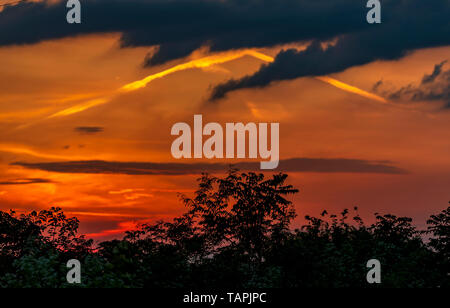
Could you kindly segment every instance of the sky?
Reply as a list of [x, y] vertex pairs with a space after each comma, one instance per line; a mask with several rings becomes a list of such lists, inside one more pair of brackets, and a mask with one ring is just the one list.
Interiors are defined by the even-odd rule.
[[[331, 1], [279, 0], [248, 1], [226, 0], [118, 0], [113, 3], [103, 0], [84, 0], [82, 4], [82, 23], [69, 25], [65, 20], [65, 1], [28, 1], [0, 7], [0, 210], [24, 212], [58, 206], [81, 221], [81, 232], [97, 240], [114, 238], [140, 223], [172, 218], [186, 211], [177, 194], [193, 195], [201, 171], [222, 175], [230, 163], [237, 163], [241, 168], [258, 171], [259, 160], [188, 160], [175, 160], [171, 154], [171, 127], [178, 122], [193, 124], [194, 114], [202, 114], [204, 122], [280, 123], [280, 166], [276, 171], [288, 172], [290, 182], [301, 191], [292, 199], [299, 215], [293, 226], [301, 224], [305, 215], [317, 215], [325, 209], [332, 213], [356, 206], [369, 222], [374, 212], [413, 217], [419, 226], [423, 226], [428, 216], [445, 208], [450, 198], [450, 62], [450, 1], [382, 1], [382, 24], [367, 25], [365, 1], [335, 0]], [[0, 0], [0, 5], [14, 1]]]

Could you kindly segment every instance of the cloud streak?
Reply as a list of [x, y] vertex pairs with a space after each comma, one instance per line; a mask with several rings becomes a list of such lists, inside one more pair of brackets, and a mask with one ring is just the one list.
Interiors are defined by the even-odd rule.
[[[48, 162], [36, 163], [16, 162], [11, 165], [18, 166], [30, 169], [36, 169], [50, 172], [63, 173], [108, 174], [143, 175], [186, 175], [199, 174], [203, 172], [225, 172], [230, 166], [230, 164], [220, 163], [163, 163], [141, 162], [87, 161], [69, 161], [65, 162]], [[406, 170], [391, 165], [390, 162], [339, 158], [335, 159], [317, 158], [293, 158], [280, 161], [277, 171], [292, 172], [347, 173], [369, 173], [392, 174], [407, 174]], [[240, 162], [232, 165], [243, 171], [260, 171], [260, 162]]]
[[27, 155], [31, 156], [45, 159], [60, 160], [79, 159], [83, 159], [83, 157], [79, 156], [78, 157], [72, 156], [68, 156], [51, 154], [45, 153], [26, 147], [20, 145], [4, 144], [0, 144], [0, 152], [12, 153], [14, 154], [23, 155]]
[[88, 134], [88, 135], [100, 133], [104, 131], [104, 129], [103, 127], [91, 126], [83, 126], [79, 127], [76, 127], [74, 130], [79, 133], [82, 134]]
[[160, 72], [148, 76], [143, 79], [130, 83], [122, 87], [120, 91], [126, 92], [135, 90], [146, 87], [152, 81], [180, 71], [197, 68], [206, 68], [215, 65], [220, 64], [231, 61], [241, 58], [245, 56], [251, 56], [255, 58], [259, 59], [263, 61], [269, 62], [273, 61], [273, 58], [257, 51], [253, 50], [240, 50], [236, 51], [233, 51], [221, 53], [189, 61], [185, 63], [181, 64], [175, 66]]
[[388, 101], [382, 97], [381, 97], [377, 95], [363, 90], [353, 86], [347, 84], [333, 78], [325, 76], [320, 76], [315, 78], [321, 81], [322, 81], [342, 90], [362, 96], [383, 103], [388, 103]]
[[52, 181], [47, 179], [37, 178], [26, 178], [24, 179], [17, 179], [0, 182], [0, 185], [21, 185], [38, 184], [42, 184], [55, 183]]

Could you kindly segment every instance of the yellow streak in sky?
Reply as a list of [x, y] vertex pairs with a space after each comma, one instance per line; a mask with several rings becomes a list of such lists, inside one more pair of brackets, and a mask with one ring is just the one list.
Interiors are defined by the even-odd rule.
[[384, 98], [369, 92], [365, 91], [353, 86], [347, 84], [330, 77], [324, 76], [320, 76], [318, 77], [314, 77], [317, 79], [324, 82], [334, 86], [345, 91], [352, 93], [371, 99], [384, 103], [389, 103]]
[[[251, 56], [266, 62], [274, 62], [274, 58], [254, 50], [241, 50], [243, 51], [223, 53], [195, 60], [170, 68], [162, 72], [151, 75], [141, 80], [133, 82], [122, 87], [120, 91], [133, 91], [144, 87], [153, 80], [164, 77], [168, 75], [176, 72], [194, 68], [203, 68], [218, 64], [220, 64], [240, 58], [244, 56]], [[339, 81], [330, 77], [323, 76], [315, 78], [334, 86], [342, 90], [384, 103], [388, 103], [384, 98]]]
[[19, 112], [9, 112], [1, 113], [0, 115], [0, 119], [2, 122], [9, 121], [14, 122], [18, 120], [18, 119], [21, 120], [26, 119], [24, 120], [38, 116], [44, 115], [49, 112], [49, 108], [41, 108], [43, 109], [34, 110]]
[[40, 158], [51, 159], [59, 159], [63, 160], [72, 159], [80, 159], [82, 158], [64, 156], [58, 155], [49, 154], [38, 152], [34, 150], [27, 148], [14, 145], [2, 144], [0, 144], [0, 152], [4, 152], [16, 154], [23, 154], [32, 156]]
[[[237, 51], [220, 53], [210, 56], [198, 59], [192, 60], [186, 63], [180, 64], [155, 74], [150, 75], [143, 79], [128, 84], [117, 90], [115, 94], [134, 91], [145, 87], [152, 81], [180, 71], [197, 68], [206, 68], [215, 65], [227, 62], [246, 56], [251, 56], [266, 62], [273, 62], [274, 58], [254, 50], [243, 50]], [[112, 96], [95, 99], [69, 108], [53, 114], [46, 118], [52, 118], [66, 116], [78, 113], [99, 105], [107, 103], [114, 97]]]
[[123, 190], [115, 191], [110, 191], [107, 193], [115, 195], [116, 194], [122, 194], [131, 193], [139, 191], [144, 191], [144, 189], [121, 189]]
[[[314, 78], [324, 82], [336, 87], [342, 90], [362, 96], [371, 99], [384, 103], [389, 103], [384, 98], [369, 92], [363, 90], [340, 81], [330, 77], [324, 76], [319, 76]], [[251, 51], [253, 52], [248, 54], [267, 62], [273, 62], [274, 58], [255, 51]]]
[[227, 62], [246, 56], [251, 56], [267, 62], [273, 62], [274, 58], [253, 50], [242, 50], [242, 51], [222, 53], [198, 59], [182, 64], [173, 67], [158, 73], [149, 76], [141, 80], [136, 81], [128, 84], [124, 86], [119, 90], [124, 91], [131, 91], [139, 89], [144, 87], [153, 80], [158, 79], [177, 72], [195, 68], [204, 68], [209, 67], [213, 65], [221, 64]]
[[77, 105], [48, 116], [48, 118], [52, 118], [57, 117], [66, 116], [81, 112], [93, 107], [103, 104], [107, 103], [110, 99], [106, 97], [107, 98], [102, 98], [91, 100], [82, 104]]
[[[115, 94], [130, 92], [146, 87], [150, 82], [174, 73], [190, 69], [199, 68], [204, 68], [238, 59], [245, 56], [251, 56], [266, 62], [273, 62], [274, 58], [254, 50], [241, 50], [239, 51], [235, 51], [219, 53], [214, 55], [192, 60], [186, 63], [180, 64], [165, 70], [148, 76], [143, 79], [127, 84], [117, 90]], [[328, 77], [316, 77], [316, 79], [320, 80], [336, 87], [342, 90], [385, 103], [388, 103], [385, 99], [374, 94], [365, 91], [332, 78]], [[114, 97], [112, 96], [95, 99], [79, 105], [74, 106], [51, 115], [46, 118], [52, 118], [66, 116], [78, 113], [99, 105], [107, 103]]]

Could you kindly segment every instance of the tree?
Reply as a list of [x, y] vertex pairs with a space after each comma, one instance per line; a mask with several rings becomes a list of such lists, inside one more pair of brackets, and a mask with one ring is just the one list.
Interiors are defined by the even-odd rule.
[[182, 200], [189, 210], [188, 216], [197, 228], [205, 243], [207, 255], [229, 247], [237, 247], [254, 261], [261, 262], [270, 239], [281, 239], [283, 235], [288, 233], [290, 223], [295, 216], [295, 212], [290, 201], [284, 197], [299, 192], [290, 185], [285, 184], [287, 176], [282, 174], [273, 175], [272, 178], [266, 179], [263, 174], [249, 173], [240, 173], [232, 169], [226, 177], [222, 179], [204, 174], [200, 179], [199, 189], [194, 198], [182, 196]]
[[441, 277], [437, 279], [442, 282], [439, 286], [446, 287], [450, 287], [450, 280], [448, 274], [450, 271], [450, 207], [448, 207], [440, 213], [436, 215], [432, 215], [428, 221], [427, 220], [428, 228], [427, 233], [431, 234], [432, 236], [430, 240], [429, 245], [433, 250], [437, 252], [436, 261], [435, 266], [440, 269]]
[[437, 215], [432, 215], [427, 222], [429, 226], [427, 231], [433, 235], [430, 241], [430, 246], [440, 253], [445, 259], [450, 259], [450, 206]]
[[[92, 241], [78, 235], [79, 220], [67, 217], [59, 208], [19, 215], [0, 211], [0, 287], [183, 287], [187, 288], [324, 287], [449, 287], [449, 226], [450, 208], [430, 217], [427, 232], [417, 230], [411, 218], [376, 214], [373, 224], [367, 225], [359, 215], [355, 206], [354, 213], [346, 209], [336, 216], [325, 211], [318, 217], [305, 216], [306, 223], [297, 230], [291, 230], [290, 225], [296, 214], [288, 197], [299, 191], [286, 183], [288, 175], [278, 174], [267, 177], [263, 174], [230, 172], [222, 178], [203, 174], [199, 181], [199, 188], [192, 197], [180, 196], [187, 212], [169, 222], [140, 225], [136, 230], [127, 231], [124, 238], [100, 243], [93, 249]], [[67, 261], [73, 258], [82, 262], [82, 283], [76, 286], [68, 284], [65, 279]], [[366, 280], [366, 262], [372, 258], [381, 261], [381, 285], [369, 285]], [[430, 236], [427, 243], [426, 234]]]
[[58, 287], [65, 284], [65, 265], [68, 260], [74, 258], [82, 260], [92, 252], [93, 240], [86, 240], [84, 236], [77, 236], [79, 221], [75, 218], [67, 218], [60, 208], [54, 207], [47, 210], [18, 215], [13, 210], [9, 213], [0, 212], [0, 285], [12, 287]]

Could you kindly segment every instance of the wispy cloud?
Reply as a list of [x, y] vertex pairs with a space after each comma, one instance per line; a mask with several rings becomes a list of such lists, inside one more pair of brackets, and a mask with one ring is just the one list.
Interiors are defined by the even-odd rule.
[[400, 88], [390, 88], [381, 80], [376, 83], [373, 87], [374, 91], [394, 101], [404, 101], [423, 102], [425, 101], [440, 102], [444, 103], [444, 108], [450, 108], [450, 70], [443, 71], [443, 67], [447, 62], [447, 60], [435, 65], [431, 74], [425, 74], [420, 83], [406, 85]]
[[83, 157], [71, 156], [58, 155], [54, 154], [46, 153], [20, 145], [8, 144], [0, 144], [0, 152], [4, 152], [22, 155], [29, 155], [35, 157], [42, 158], [46, 159], [59, 160], [59, 159], [64, 160], [83, 159]]
[[347, 84], [333, 78], [325, 76], [320, 76], [315, 78], [321, 81], [322, 81], [342, 90], [362, 96], [383, 103], [387, 103], [387, 100], [377, 95], [358, 88]]
[[16, 179], [5, 181], [0, 182], [0, 185], [23, 185], [34, 184], [38, 184], [55, 183], [52, 181], [47, 179], [37, 178], [26, 178], [22, 179]]
[[112, 195], [123, 195], [123, 197], [127, 200], [135, 200], [143, 198], [151, 198], [155, 196], [153, 194], [145, 193], [145, 189], [139, 189], [141, 188], [137, 189], [124, 189], [116, 191], [109, 191], [108, 193]]
[[93, 126], [82, 126], [80, 127], [76, 127], [74, 130], [79, 133], [82, 134], [94, 134], [99, 133], [104, 131], [104, 129], [103, 127]]
[[114, 191], [109, 191], [108, 193], [112, 195], [119, 195], [123, 194], [132, 193], [138, 191], [144, 191], [144, 189], [120, 189], [122, 190]]
[[[180, 175], [199, 174], [203, 172], [225, 172], [230, 166], [230, 164], [220, 163], [164, 163], [142, 162], [123, 162], [101, 161], [70, 161], [66, 162], [51, 162], [35, 163], [17, 162], [12, 164], [30, 169], [37, 169], [50, 172], [63, 173], [109, 174], [146, 175]], [[392, 166], [389, 162], [339, 158], [335, 159], [321, 158], [293, 158], [281, 161], [276, 171], [293, 172], [310, 172], [333, 173], [339, 172], [360, 173], [406, 174], [407, 171], [398, 167]], [[244, 171], [260, 171], [260, 162], [240, 162], [232, 166]]]
[[245, 56], [251, 56], [266, 62], [270, 62], [273, 61], [273, 58], [260, 52], [253, 50], [240, 50], [220, 53], [198, 59], [192, 60], [188, 62], [172, 67], [161, 72], [148, 76], [141, 80], [136, 81], [128, 84], [122, 87], [121, 90], [125, 92], [135, 90], [142, 88], [146, 86], [152, 81], [156, 79], [162, 78], [173, 73], [189, 69], [198, 68], [206, 68], [215, 65], [220, 64], [241, 58]]

